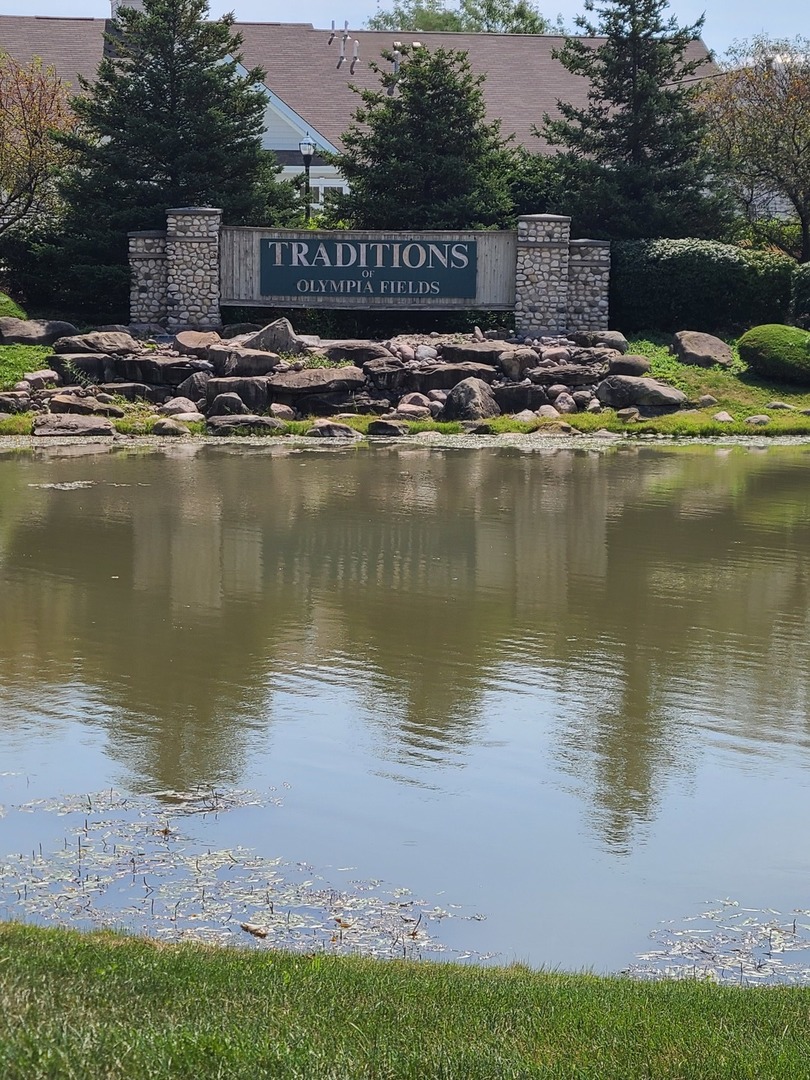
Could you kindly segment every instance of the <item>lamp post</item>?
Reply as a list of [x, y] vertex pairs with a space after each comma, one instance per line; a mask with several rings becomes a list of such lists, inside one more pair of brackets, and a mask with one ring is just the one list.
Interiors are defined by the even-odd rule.
[[315, 145], [308, 132], [306, 135], [299, 143], [299, 148], [303, 161], [306, 179], [305, 182], [305, 220], [308, 226], [310, 221], [311, 211], [310, 186], [310, 170], [315, 151]]

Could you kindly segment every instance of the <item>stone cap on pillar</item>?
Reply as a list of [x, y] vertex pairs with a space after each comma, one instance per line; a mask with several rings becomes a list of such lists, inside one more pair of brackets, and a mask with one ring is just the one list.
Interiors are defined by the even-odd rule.
[[178, 215], [182, 214], [205, 215], [221, 215], [223, 212], [222, 208], [200, 207], [188, 206], [190, 207], [167, 208], [166, 214]]
[[582, 239], [570, 240], [570, 246], [578, 245], [596, 247], [602, 247], [609, 248], [611, 245], [611, 241], [606, 240]]
[[553, 214], [522, 214], [518, 216], [518, 221], [530, 221], [569, 222], [572, 220], [570, 216]]

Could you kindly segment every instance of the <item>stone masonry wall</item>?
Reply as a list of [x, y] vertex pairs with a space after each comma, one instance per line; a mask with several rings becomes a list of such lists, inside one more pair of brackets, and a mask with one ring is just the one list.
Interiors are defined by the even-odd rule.
[[131, 270], [130, 297], [130, 321], [134, 326], [165, 325], [167, 314], [167, 278], [166, 239], [164, 231], [129, 232], [129, 259]]
[[534, 337], [563, 333], [568, 328], [568, 272], [570, 229], [570, 218], [564, 215], [525, 215], [518, 219], [515, 315], [517, 336]]
[[167, 329], [171, 332], [189, 328], [198, 329], [213, 329], [221, 326], [219, 274], [219, 238], [222, 210], [213, 208], [178, 208], [167, 210], [166, 252], [168, 265], [167, 282]]
[[586, 240], [573, 240], [569, 246], [568, 291], [568, 330], [607, 330], [609, 313], [610, 242]]
[[[610, 244], [591, 240], [570, 240], [570, 218], [563, 215], [526, 215], [518, 219], [516, 267], [515, 310], [516, 334], [523, 339], [562, 334], [576, 330], [600, 330], [608, 327], [608, 295], [610, 268]], [[192, 207], [167, 210], [167, 232], [134, 232], [128, 235], [132, 281], [130, 293], [130, 321], [136, 325], [160, 323], [171, 333], [184, 329], [215, 329], [221, 325], [219, 272], [221, 209]]]

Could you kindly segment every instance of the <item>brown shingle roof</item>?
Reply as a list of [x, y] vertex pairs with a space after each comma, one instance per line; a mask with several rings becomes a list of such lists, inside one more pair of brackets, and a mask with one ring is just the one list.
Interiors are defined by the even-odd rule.
[[[502, 135], [515, 134], [515, 142], [535, 151], [542, 149], [542, 142], [532, 135], [532, 125], [541, 125], [544, 113], [555, 113], [558, 98], [580, 106], [586, 103], [587, 81], [568, 72], [551, 54], [565, 39], [557, 36], [352, 31], [346, 50], [350, 59], [355, 38], [360, 44], [360, 60], [353, 77], [349, 72], [349, 60], [337, 71], [339, 35], [329, 47], [329, 31], [316, 29], [308, 24], [240, 23], [236, 26], [243, 36], [242, 54], [247, 67], [261, 66], [267, 71], [267, 86], [316, 130], [337, 146], [360, 100], [349, 86], [376, 87], [380, 84], [367, 65], [397, 40], [407, 43], [415, 39], [432, 48], [441, 47], [467, 51], [474, 73], [487, 75], [483, 88], [489, 119], [500, 118]], [[77, 72], [92, 79], [101, 58], [106, 20], [0, 16], [0, 47], [21, 60], [37, 54], [74, 84]], [[691, 44], [688, 56], [707, 56], [707, 50], [701, 41]]]

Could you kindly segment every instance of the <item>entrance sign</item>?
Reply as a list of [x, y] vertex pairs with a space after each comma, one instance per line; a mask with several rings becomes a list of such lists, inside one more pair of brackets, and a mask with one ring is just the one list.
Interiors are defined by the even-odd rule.
[[392, 238], [369, 240], [322, 238], [308, 239], [262, 239], [260, 243], [260, 294], [270, 300], [279, 297], [430, 298], [474, 299], [476, 295], [478, 253], [476, 240], [429, 240]]

